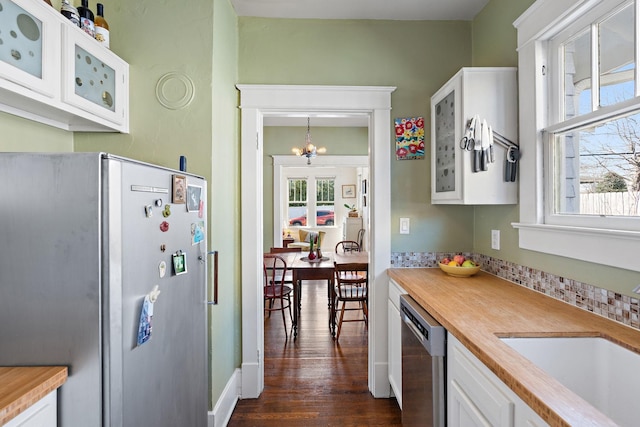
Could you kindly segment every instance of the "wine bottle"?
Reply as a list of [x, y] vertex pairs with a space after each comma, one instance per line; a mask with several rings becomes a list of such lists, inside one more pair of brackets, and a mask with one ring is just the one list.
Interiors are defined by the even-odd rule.
[[104, 17], [104, 7], [102, 3], [97, 3], [97, 15], [95, 19], [95, 37], [98, 42], [107, 48], [110, 48], [109, 41], [110, 43], [109, 30], [109, 26], [107, 22]]
[[61, 13], [75, 25], [80, 26], [80, 19], [76, 8], [70, 4], [68, 0], [62, 0], [61, 9]]
[[81, 5], [77, 9], [80, 19], [80, 27], [88, 34], [95, 39], [94, 13], [88, 8], [88, 0], [81, 0]]

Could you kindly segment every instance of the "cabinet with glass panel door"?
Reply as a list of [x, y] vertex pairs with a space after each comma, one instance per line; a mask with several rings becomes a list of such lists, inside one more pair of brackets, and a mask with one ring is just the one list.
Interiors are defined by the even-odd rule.
[[128, 64], [112, 52], [100, 45], [45, 2], [22, 0], [0, 0], [0, 26], [2, 30], [0, 48], [0, 110], [25, 118], [70, 131], [107, 131], [128, 132]]
[[[516, 174], [511, 178], [507, 178], [507, 147], [517, 142], [517, 91], [516, 68], [473, 67], [463, 68], [431, 97], [431, 204], [492, 205], [517, 203], [517, 191]], [[489, 137], [480, 138], [481, 124], [486, 124], [485, 129], [491, 128], [494, 135], [492, 147]], [[479, 121], [473, 131], [470, 126], [475, 116]]]

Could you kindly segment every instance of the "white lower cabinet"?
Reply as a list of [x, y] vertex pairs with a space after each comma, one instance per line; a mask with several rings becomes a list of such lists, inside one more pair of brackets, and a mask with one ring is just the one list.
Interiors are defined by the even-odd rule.
[[38, 401], [4, 425], [4, 427], [57, 427], [57, 390], [54, 390]]
[[401, 409], [402, 407], [402, 348], [401, 335], [402, 321], [399, 309], [399, 298], [401, 294], [406, 294], [406, 291], [402, 288], [394, 281], [390, 280], [389, 284], [388, 303], [388, 365], [389, 379], [392, 391], [395, 396]]
[[545, 422], [505, 384], [451, 334], [449, 334], [447, 347], [448, 403], [448, 427], [490, 426], [499, 427], [522, 426], [548, 426]]

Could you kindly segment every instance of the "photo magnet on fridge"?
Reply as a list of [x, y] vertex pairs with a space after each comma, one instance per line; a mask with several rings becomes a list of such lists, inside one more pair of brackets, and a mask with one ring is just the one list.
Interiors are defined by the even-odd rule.
[[181, 251], [177, 251], [173, 256], [173, 260], [174, 274], [179, 275], [187, 273], [186, 255], [187, 254]]

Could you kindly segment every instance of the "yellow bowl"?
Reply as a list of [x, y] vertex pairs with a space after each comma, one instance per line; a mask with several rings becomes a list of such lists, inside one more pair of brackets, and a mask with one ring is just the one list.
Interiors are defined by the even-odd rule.
[[480, 266], [478, 265], [474, 267], [448, 266], [450, 265], [439, 263], [438, 264], [441, 270], [447, 274], [454, 277], [469, 277], [474, 275], [480, 270]]

